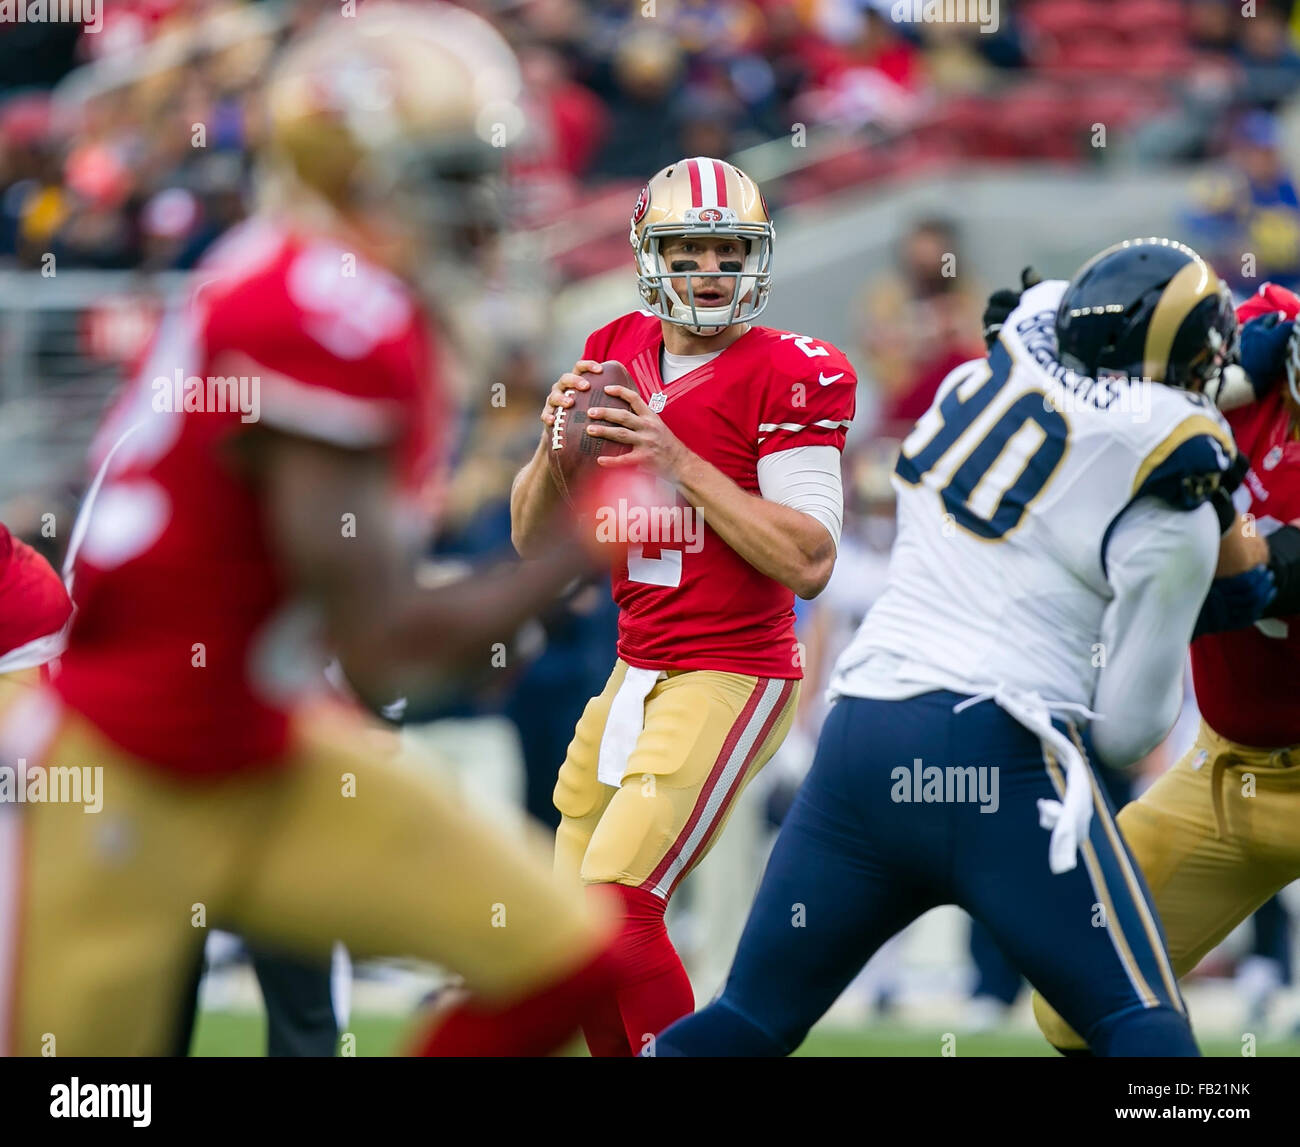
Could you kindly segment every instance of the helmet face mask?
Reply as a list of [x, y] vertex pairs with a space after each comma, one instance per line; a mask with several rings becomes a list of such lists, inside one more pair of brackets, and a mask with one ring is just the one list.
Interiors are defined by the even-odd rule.
[[[686, 327], [696, 333], [716, 333], [736, 323], [752, 320], [765, 308], [770, 293], [772, 242], [771, 229], [758, 225], [733, 223], [728, 226], [683, 228], [667, 225], [647, 228], [637, 255], [639, 269], [638, 280], [642, 296], [651, 310], [666, 320]], [[678, 271], [664, 265], [663, 246], [665, 241], [686, 237], [735, 238], [745, 242], [747, 250], [742, 270]], [[706, 307], [695, 299], [695, 279], [732, 281], [732, 296], [727, 306]], [[687, 295], [682, 299], [671, 281], [685, 278]]]
[[1294, 330], [1288, 340], [1287, 353], [1285, 369], [1288, 390], [1290, 398], [1297, 408], [1300, 408], [1300, 342]]
[[1217, 295], [1203, 301], [1184, 324], [1175, 340], [1164, 384], [1195, 392], [1213, 395], [1217, 394], [1224, 367], [1236, 361], [1239, 353], [1239, 332], [1232, 297], [1225, 283], [1220, 282]]
[[[735, 324], [754, 320], [767, 305], [771, 288], [771, 271], [775, 230], [758, 187], [740, 170], [719, 160], [699, 157], [680, 161], [658, 173], [642, 191], [632, 217], [630, 236], [637, 268], [639, 292], [647, 309], [664, 321], [681, 326], [695, 335], [712, 336]], [[664, 261], [663, 248], [666, 241], [685, 238], [733, 238], [745, 242], [746, 254], [740, 270], [675, 270]], [[733, 288], [728, 304], [708, 307], [696, 298], [696, 280], [730, 281]], [[685, 297], [674, 287], [673, 280], [685, 280]]]

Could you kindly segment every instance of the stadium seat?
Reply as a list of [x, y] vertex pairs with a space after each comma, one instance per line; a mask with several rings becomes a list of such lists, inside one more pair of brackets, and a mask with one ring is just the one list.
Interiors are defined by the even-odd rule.
[[1162, 39], [1183, 42], [1186, 28], [1186, 15], [1183, 5], [1174, 0], [1131, 0], [1131, 2], [1113, 5], [1112, 26], [1133, 44], [1148, 43]]

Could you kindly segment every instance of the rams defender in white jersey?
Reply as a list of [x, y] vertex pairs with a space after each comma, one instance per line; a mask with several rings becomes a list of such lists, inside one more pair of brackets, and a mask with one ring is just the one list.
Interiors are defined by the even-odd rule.
[[1157, 916], [1087, 761], [1091, 754], [1112, 767], [1130, 764], [1163, 739], [1179, 711], [1182, 660], [1218, 559], [1221, 526], [1210, 500], [1235, 455], [1231, 432], [1203, 393], [1233, 354], [1237, 326], [1229, 293], [1208, 265], [1181, 244], [1156, 239], [1122, 243], [1091, 260], [1070, 283], [1046, 281], [1025, 292], [988, 357], [954, 370], [903, 445], [895, 476], [899, 524], [887, 588], [838, 664], [816, 759], [777, 841], [723, 995], [708, 1008], [670, 1027], [658, 1040], [657, 1054], [789, 1054], [880, 944], [934, 905], [956, 903], [985, 924], [1002, 949], [1099, 1055], [1197, 1055]]

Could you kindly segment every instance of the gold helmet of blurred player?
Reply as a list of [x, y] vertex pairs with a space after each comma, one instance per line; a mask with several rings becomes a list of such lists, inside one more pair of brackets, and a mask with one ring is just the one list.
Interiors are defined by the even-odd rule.
[[265, 92], [267, 123], [263, 175], [268, 204], [305, 217], [324, 209], [363, 234], [388, 265], [421, 278], [434, 249], [436, 262], [464, 262], [499, 225], [499, 194], [492, 178], [499, 173], [505, 148], [521, 131], [522, 115], [517, 104], [521, 83], [516, 57], [503, 38], [483, 19], [461, 8], [437, 2], [416, 6], [367, 2], [353, 18], [333, 13], [286, 50], [269, 80]]
[[[768, 302], [771, 283], [771, 264], [775, 233], [767, 206], [757, 184], [737, 167], [717, 159], [698, 157], [680, 160], [657, 173], [642, 190], [632, 213], [630, 237], [637, 265], [639, 290], [647, 308], [657, 316], [701, 335], [716, 334], [732, 324], [756, 319]], [[685, 236], [736, 237], [747, 243], [744, 262], [703, 275], [684, 275], [665, 266], [661, 251], [663, 240]], [[735, 286], [728, 305], [709, 307], [697, 304], [694, 278], [733, 279]], [[681, 297], [670, 280], [686, 278], [686, 298]]]

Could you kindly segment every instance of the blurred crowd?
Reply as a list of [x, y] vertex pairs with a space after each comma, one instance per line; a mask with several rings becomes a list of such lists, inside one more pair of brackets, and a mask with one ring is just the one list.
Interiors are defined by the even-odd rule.
[[[909, 163], [970, 154], [1090, 159], [1080, 115], [1121, 126], [1139, 116], [1133, 135], [1142, 154], [1189, 159], [1230, 150], [1234, 117], [1249, 109], [1275, 110], [1300, 84], [1291, 0], [1253, 0], [1249, 19], [1235, 0], [1007, 0], [991, 5], [987, 30], [971, 20], [942, 23], [895, 21], [896, 9], [923, 9], [882, 0], [466, 0], [495, 21], [521, 55], [530, 131], [510, 156], [532, 223], [578, 205], [604, 181], [635, 181], [682, 154], [727, 155], [795, 131], [832, 129], [874, 144], [900, 135], [911, 142], [900, 154]], [[250, 148], [257, 142], [259, 81], [275, 48], [341, 0], [105, 0], [97, 33], [59, 24], [0, 23], [0, 261], [35, 267], [51, 251], [63, 266], [185, 268], [248, 206]], [[51, 101], [51, 90], [79, 67], [83, 74]]]

